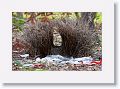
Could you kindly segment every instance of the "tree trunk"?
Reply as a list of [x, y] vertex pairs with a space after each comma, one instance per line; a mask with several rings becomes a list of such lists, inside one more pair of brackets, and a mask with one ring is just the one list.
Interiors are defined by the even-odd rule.
[[94, 17], [95, 19], [96, 12], [82, 12], [81, 15], [81, 21], [82, 29], [85, 30], [94, 30]]

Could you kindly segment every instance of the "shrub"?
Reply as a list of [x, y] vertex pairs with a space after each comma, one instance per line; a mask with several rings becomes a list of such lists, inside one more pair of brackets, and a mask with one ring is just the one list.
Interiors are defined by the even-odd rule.
[[[28, 24], [26, 27], [26, 28], [23, 33], [23, 37], [26, 42], [30, 45], [31, 45], [31, 47], [29, 51], [30, 54], [34, 56], [37, 55], [41, 55], [39, 56], [44, 57], [51, 54], [59, 54], [63, 56], [71, 57], [71, 56], [75, 57], [92, 56], [93, 56], [94, 50], [94, 49], [98, 44], [97, 45], [97, 40], [99, 39], [98, 35], [94, 30], [82, 29], [80, 28], [81, 24], [76, 20], [64, 19], [66, 20], [54, 20], [49, 22], [36, 22], [36, 24]], [[53, 30], [55, 30], [60, 33], [60, 34], [62, 38], [62, 43], [61, 47], [55, 47], [53, 44]]]
[[28, 52], [32, 55], [30, 56], [40, 55], [41, 57], [45, 57], [45, 56], [50, 54], [52, 43], [52, 39], [53, 39], [52, 35], [51, 28], [48, 24], [41, 22], [39, 22], [35, 24], [30, 24], [27, 26], [26, 27], [26, 28], [23, 33], [23, 37], [26, 42], [31, 45], [31, 47], [29, 51]]

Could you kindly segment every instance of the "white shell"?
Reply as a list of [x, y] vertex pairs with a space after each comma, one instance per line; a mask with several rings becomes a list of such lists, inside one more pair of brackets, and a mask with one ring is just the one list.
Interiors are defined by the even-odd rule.
[[19, 55], [24, 58], [29, 57], [29, 54], [25, 54], [23, 55]]

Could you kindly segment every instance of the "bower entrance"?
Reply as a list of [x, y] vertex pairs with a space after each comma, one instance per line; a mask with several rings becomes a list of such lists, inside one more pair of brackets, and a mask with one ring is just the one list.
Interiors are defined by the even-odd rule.
[[55, 30], [53, 32], [53, 45], [57, 47], [58, 47], [62, 46], [62, 38], [59, 32]]

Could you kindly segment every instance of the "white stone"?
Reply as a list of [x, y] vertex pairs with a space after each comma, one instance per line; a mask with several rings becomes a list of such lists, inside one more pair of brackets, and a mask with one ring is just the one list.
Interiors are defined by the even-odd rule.
[[23, 67], [34, 67], [34, 65], [32, 64], [24, 64]]
[[38, 56], [35, 60], [35, 63], [37, 63], [41, 62], [41, 60]]

